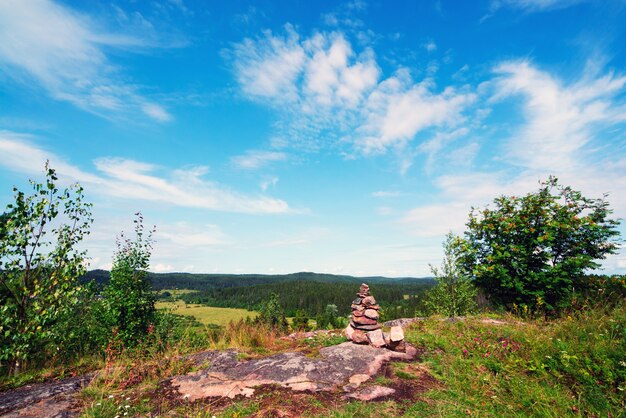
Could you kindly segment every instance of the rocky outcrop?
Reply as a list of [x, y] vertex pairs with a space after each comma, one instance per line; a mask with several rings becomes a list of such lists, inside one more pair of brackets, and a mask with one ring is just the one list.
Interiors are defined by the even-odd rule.
[[78, 416], [80, 407], [75, 395], [87, 385], [96, 374], [92, 373], [88, 375], [68, 378], [61, 380], [42, 383], [29, 384], [16, 389], [0, 393], [0, 417], [38, 417], [65, 418]]
[[347, 393], [353, 393], [360, 385], [377, 373], [384, 363], [393, 360], [412, 360], [417, 354], [417, 349], [408, 345], [405, 353], [383, 350], [367, 345], [357, 345], [350, 342], [320, 349], [318, 358], [311, 358], [301, 353], [294, 352], [277, 354], [266, 358], [238, 362], [236, 351], [207, 352], [200, 361], [206, 361], [211, 364], [205, 369], [186, 375], [173, 377], [168, 384], [179, 393], [180, 398], [192, 401], [198, 399], [212, 397], [226, 397], [233, 398], [239, 395], [247, 397], [253, 395], [257, 386], [268, 385], [277, 385], [297, 391], [333, 391], [341, 387]]

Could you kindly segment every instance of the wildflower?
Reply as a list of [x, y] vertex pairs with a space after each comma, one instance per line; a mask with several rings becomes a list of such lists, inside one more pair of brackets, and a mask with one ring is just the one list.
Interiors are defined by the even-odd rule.
[[115, 397], [113, 395], [109, 395], [108, 398], [108, 399], [112, 399]]
[[463, 350], [463, 355], [466, 356], [469, 354], [468, 350], [466, 349]]

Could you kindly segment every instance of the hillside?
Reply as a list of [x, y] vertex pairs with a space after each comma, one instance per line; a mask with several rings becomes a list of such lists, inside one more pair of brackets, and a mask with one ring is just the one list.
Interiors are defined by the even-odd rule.
[[[322, 283], [353, 283], [358, 284], [365, 282], [372, 284], [430, 285], [434, 283], [433, 277], [418, 278], [410, 277], [392, 278], [380, 276], [354, 277], [354, 276], [307, 272], [299, 272], [290, 274], [276, 275], [250, 274], [215, 274], [193, 273], [149, 273], [148, 277], [152, 284], [153, 289], [158, 290], [175, 288], [180, 289], [203, 290], [211, 288], [218, 288], [248, 286], [293, 281], [310, 281]], [[109, 277], [109, 271], [98, 269], [89, 271], [82, 279], [86, 281], [94, 280], [99, 284], [107, 284]]]

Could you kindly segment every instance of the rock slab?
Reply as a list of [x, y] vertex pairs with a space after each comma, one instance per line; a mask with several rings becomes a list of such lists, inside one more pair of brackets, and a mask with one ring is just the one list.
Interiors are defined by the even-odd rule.
[[310, 358], [301, 353], [282, 353], [265, 358], [239, 362], [235, 351], [207, 352], [204, 359], [211, 365], [203, 370], [169, 379], [169, 383], [180, 395], [181, 399], [193, 400], [211, 397], [226, 397], [233, 398], [239, 395], [248, 397], [254, 393], [255, 387], [263, 385], [277, 385], [297, 391], [332, 391], [341, 387], [345, 390], [352, 391], [358, 388], [360, 384], [378, 372], [384, 363], [393, 360], [410, 360], [416, 357], [418, 351], [413, 347], [408, 345], [405, 353], [383, 350], [367, 345], [359, 345], [348, 342], [320, 349], [320, 358]]
[[91, 373], [83, 376], [73, 377], [60, 380], [26, 385], [20, 388], [0, 393], [0, 417], [31, 417], [62, 418], [77, 416], [79, 411], [76, 407], [77, 401], [74, 396], [91, 381], [95, 374]]

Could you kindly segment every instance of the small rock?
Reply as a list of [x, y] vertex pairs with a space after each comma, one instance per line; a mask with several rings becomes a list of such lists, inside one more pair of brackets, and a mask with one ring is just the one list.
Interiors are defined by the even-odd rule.
[[362, 303], [366, 308], [372, 305], [375, 305], [376, 303], [376, 302], [373, 296], [368, 296], [362, 299]]
[[385, 346], [386, 344], [384, 339], [382, 330], [378, 329], [377, 330], [371, 331], [367, 333], [367, 337], [371, 345], [378, 348]]
[[402, 353], [406, 352], [406, 345], [405, 341], [401, 341], [399, 342], [391, 342], [388, 344], [388, 348], [393, 351]]
[[401, 326], [392, 326], [390, 332], [390, 339], [392, 342], [396, 342], [403, 341], [404, 339], [404, 335], [403, 330]]
[[364, 316], [353, 316], [353, 320], [355, 324], [360, 325], [374, 325], [378, 322], [374, 319], [370, 319]]
[[351, 340], [356, 343], [359, 344], [365, 344], [369, 342], [369, 341], [365, 332], [361, 330], [355, 330], [352, 336]]
[[381, 324], [367, 325], [361, 325], [357, 324], [352, 321], [351, 320], [350, 324], [353, 328], [362, 330], [366, 331], [370, 331], [379, 329], [382, 327]]
[[363, 401], [369, 401], [389, 396], [395, 393], [394, 389], [382, 386], [374, 385], [376, 386], [368, 386], [344, 396], [347, 398], [352, 398]]
[[364, 315], [368, 318], [375, 320], [379, 319], [380, 315], [378, 311], [374, 309], [369, 309], [369, 308], [364, 310]]
[[344, 335], [345, 335], [347, 339], [351, 340], [353, 339], [353, 335], [356, 330], [350, 325], [348, 325], [344, 331]]

